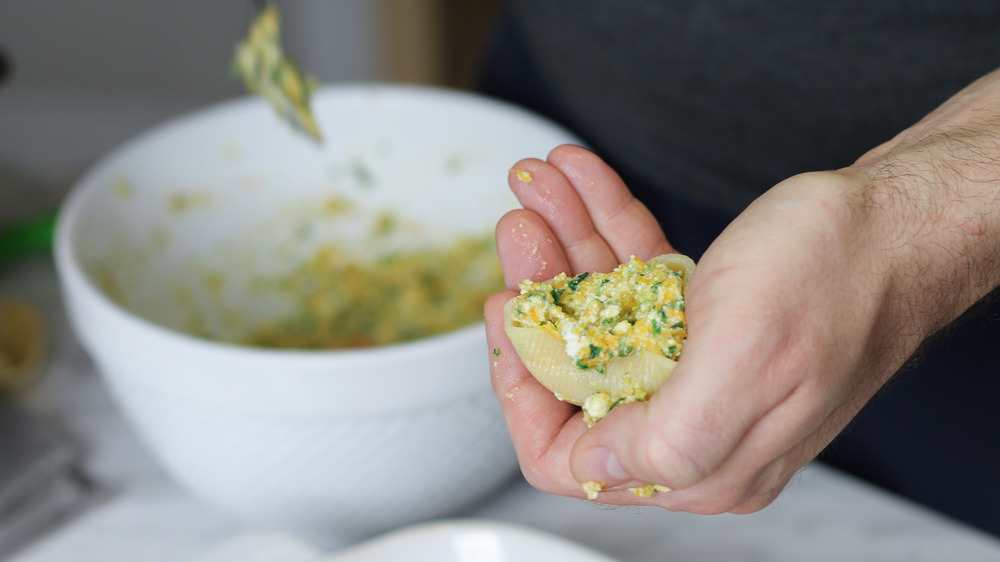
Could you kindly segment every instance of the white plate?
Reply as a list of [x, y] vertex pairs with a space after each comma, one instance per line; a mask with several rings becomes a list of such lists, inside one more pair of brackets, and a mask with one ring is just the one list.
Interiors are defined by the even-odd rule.
[[612, 558], [558, 537], [523, 527], [504, 523], [474, 520], [454, 520], [429, 523], [406, 528], [383, 535], [349, 549], [332, 554], [319, 553], [296, 539], [280, 532], [257, 532], [237, 537], [214, 548], [196, 562], [378, 562], [404, 560], [414, 562], [548, 562], [567, 560], [575, 562], [613, 562]]

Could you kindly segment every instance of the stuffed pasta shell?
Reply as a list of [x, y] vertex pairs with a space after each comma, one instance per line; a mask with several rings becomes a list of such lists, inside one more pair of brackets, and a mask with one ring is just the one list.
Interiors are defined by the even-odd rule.
[[522, 361], [533, 376], [560, 399], [583, 407], [586, 421], [592, 425], [615, 406], [624, 402], [644, 400], [667, 380], [682, 352], [687, 334], [684, 297], [687, 284], [695, 266], [690, 258], [676, 253], [654, 257], [646, 262], [634, 257], [609, 273], [586, 272], [575, 276], [561, 274], [547, 281], [535, 282], [527, 280], [520, 283], [520, 294], [505, 304], [505, 330]]

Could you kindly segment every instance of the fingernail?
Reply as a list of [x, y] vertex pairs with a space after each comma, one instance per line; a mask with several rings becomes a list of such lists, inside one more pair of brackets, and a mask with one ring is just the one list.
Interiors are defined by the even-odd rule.
[[614, 452], [607, 448], [601, 447], [588, 452], [584, 458], [581, 469], [588, 479], [603, 482], [608, 488], [630, 481], [631, 478], [622, 466]]

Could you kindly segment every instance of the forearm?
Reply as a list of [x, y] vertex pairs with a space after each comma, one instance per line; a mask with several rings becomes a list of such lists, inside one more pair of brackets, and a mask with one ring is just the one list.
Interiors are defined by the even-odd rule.
[[910, 317], [910, 325], [919, 324], [925, 336], [951, 321], [1000, 284], [1000, 71], [989, 74], [947, 101], [942, 106], [886, 144], [863, 156], [847, 173], [860, 174], [862, 188], [854, 195], [860, 199], [859, 211], [869, 215], [870, 238], [875, 242], [874, 256], [886, 260], [891, 269], [891, 283], [897, 294], [899, 313]]

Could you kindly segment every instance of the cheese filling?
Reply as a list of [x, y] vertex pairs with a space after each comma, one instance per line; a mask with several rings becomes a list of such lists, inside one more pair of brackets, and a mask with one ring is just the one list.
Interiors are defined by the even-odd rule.
[[571, 277], [563, 273], [550, 280], [538, 282], [522, 281], [513, 319], [519, 326], [545, 329], [566, 342], [566, 351], [580, 369], [593, 369], [603, 372], [605, 364], [613, 358], [627, 356], [638, 350], [645, 350], [675, 360], [680, 356], [686, 332], [682, 275], [666, 265], [655, 262], [646, 263], [634, 257], [610, 273], [584, 273]]

